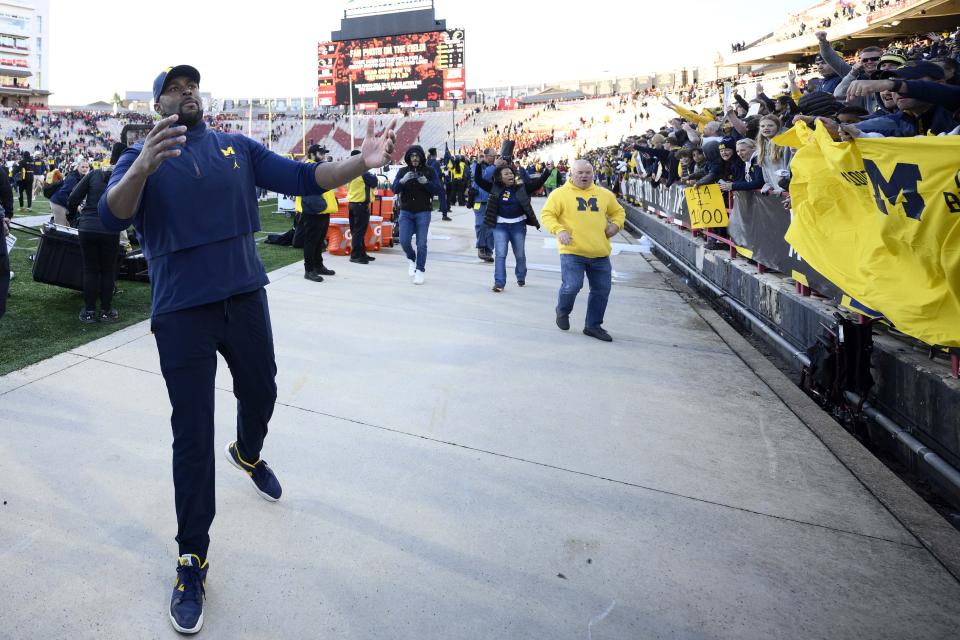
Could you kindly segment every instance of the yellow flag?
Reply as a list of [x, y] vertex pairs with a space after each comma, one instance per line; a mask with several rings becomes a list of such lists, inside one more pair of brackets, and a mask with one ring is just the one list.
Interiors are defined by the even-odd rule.
[[780, 146], [796, 148], [800, 148], [811, 142], [813, 137], [813, 132], [804, 122], [800, 121], [795, 124], [792, 128], [772, 138], [773, 142]]
[[801, 147], [791, 162], [792, 179], [790, 187], [794, 218], [785, 237], [806, 262], [857, 301], [883, 314], [900, 330], [929, 344], [960, 347], [960, 174], [956, 159], [960, 154], [960, 137], [862, 138], [846, 143], [835, 143], [821, 126], [816, 129], [811, 143]]

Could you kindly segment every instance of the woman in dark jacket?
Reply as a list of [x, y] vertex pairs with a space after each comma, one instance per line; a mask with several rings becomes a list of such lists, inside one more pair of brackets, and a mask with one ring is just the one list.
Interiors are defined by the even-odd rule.
[[537, 179], [526, 182], [519, 181], [513, 168], [506, 165], [497, 167], [494, 171], [491, 182], [483, 179], [481, 167], [478, 165], [475, 175], [475, 181], [480, 188], [489, 192], [489, 197], [484, 217], [484, 224], [493, 229], [495, 256], [494, 292], [502, 292], [506, 283], [506, 259], [509, 243], [512, 247], [516, 263], [515, 272], [518, 286], [524, 286], [526, 274], [525, 241], [527, 225], [534, 226], [539, 229], [540, 225], [530, 202], [530, 195], [539, 190], [550, 176], [548, 172], [543, 172]]
[[[102, 224], [98, 211], [98, 203], [108, 184], [112, 172], [110, 168], [88, 171], [68, 194], [65, 204], [71, 217], [76, 217], [79, 208], [78, 228], [83, 266], [83, 285], [84, 307], [78, 316], [82, 323], [89, 324], [97, 321], [112, 322], [118, 320], [118, 311], [112, 307], [112, 302], [119, 251], [119, 233], [109, 231]], [[111, 167], [125, 148], [119, 142], [114, 148], [111, 160]], [[100, 313], [98, 317], [96, 304], [98, 296], [100, 300]], [[69, 175], [63, 184], [68, 185]], [[66, 189], [62, 188], [57, 195]]]
[[62, 226], [70, 226], [67, 216], [67, 202], [69, 197], [73, 190], [82, 179], [90, 171], [90, 163], [83, 158], [77, 161], [75, 168], [66, 175], [59, 188], [50, 198], [51, 209], [53, 214], [55, 223]]

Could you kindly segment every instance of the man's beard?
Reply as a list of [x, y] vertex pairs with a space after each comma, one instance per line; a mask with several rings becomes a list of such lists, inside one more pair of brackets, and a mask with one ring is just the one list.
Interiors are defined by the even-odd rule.
[[178, 120], [177, 124], [189, 127], [193, 127], [200, 122], [203, 116], [203, 108], [198, 104], [196, 110], [187, 111], [181, 106], [177, 113], [178, 113]]

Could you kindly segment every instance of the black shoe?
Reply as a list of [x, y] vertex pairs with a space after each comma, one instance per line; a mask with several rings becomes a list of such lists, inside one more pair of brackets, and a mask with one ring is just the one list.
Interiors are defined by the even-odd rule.
[[583, 333], [588, 336], [593, 337], [599, 340], [606, 342], [611, 342], [614, 340], [607, 331], [600, 327], [594, 328], [584, 328]]
[[561, 314], [557, 313], [556, 318], [556, 323], [559, 328], [565, 331], [569, 330], [570, 326], [569, 319], [569, 315]]
[[309, 271], [304, 274], [304, 278], [316, 282], [322, 282], [323, 278], [317, 273], [312, 271]]
[[96, 311], [90, 310], [81, 310], [78, 317], [81, 323], [86, 324], [92, 324], [97, 322], [97, 315]]
[[525, 281], [523, 280], [519, 280], [518, 279], [517, 284], [520, 287], [524, 287], [525, 285]]
[[445, 214], [444, 214], [441, 219], [444, 221], [452, 221], [452, 218]]
[[99, 317], [99, 321], [110, 323], [118, 321], [119, 317], [119, 312], [115, 309], [111, 309], [109, 310], [101, 310]]
[[504, 289], [503, 287], [495, 285], [492, 289], [493, 291], [498, 293], [503, 291]]
[[282, 489], [277, 478], [265, 461], [261, 459], [252, 464], [242, 459], [237, 451], [236, 440], [228, 444], [225, 450], [226, 457], [231, 464], [247, 474], [252, 480], [256, 491], [265, 499], [271, 501], [277, 501], [281, 498]]
[[368, 261], [368, 262], [372, 262], [376, 260], [376, 258], [372, 256], [365, 254], [362, 257]]
[[321, 276], [331, 276], [335, 275], [335, 271], [327, 268], [322, 266], [314, 271]]
[[354, 263], [363, 264], [367, 264], [371, 261], [369, 259], [362, 257], [351, 257], [348, 262]]
[[178, 558], [177, 578], [171, 598], [169, 613], [171, 623], [178, 632], [186, 634], [195, 634], [201, 629], [203, 622], [203, 603], [205, 596], [205, 579], [209, 563], [201, 563], [198, 555], [186, 554]]
[[492, 263], [495, 261], [493, 254], [490, 250], [485, 250], [484, 253], [483, 259], [485, 262]]
[[485, 261], [486, 259], [486, 253], [485, 249], [481, 248], [478, 248], [477, 252], [478, 258]]

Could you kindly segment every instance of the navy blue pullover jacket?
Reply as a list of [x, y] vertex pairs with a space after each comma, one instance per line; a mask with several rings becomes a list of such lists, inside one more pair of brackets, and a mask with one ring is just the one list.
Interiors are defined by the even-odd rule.
[[66, 208], [68, 204], [68, 199], [73, 190], [82, 178], [78, 171], [74, 170], [65, 176], [59, 188], [50, 199], [50, 202], [57, 204]]
[[[164, 161], [147, 180], [132, 222], [138, 234], [148, 265], [152, 288], [153, 316], [223, 300], [237, 294], [253, 291], [269, 283], [257, 254], [254, 233], [260, 230], [257, 187], [292, 195], [319, 195], [324, 191], [315, 181], [315, 165], [285, 159], [245, 136], [212, 131], [202, 122], [187, 131], [181, 155]], [[119, 159], [99, 204], [101, 219], [106, 229], [120, 231], [132, 223], [113, 216], [106, 197], [129, 169], [143, 147], [142, 142], [126, 150]]]

